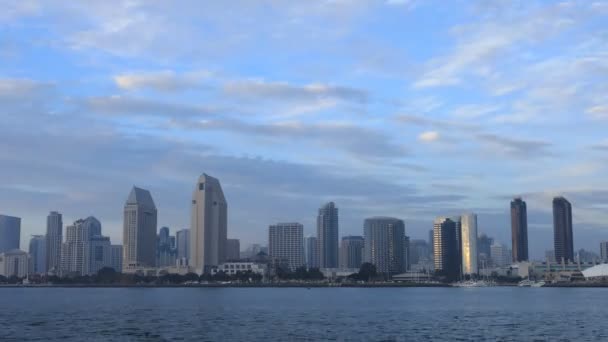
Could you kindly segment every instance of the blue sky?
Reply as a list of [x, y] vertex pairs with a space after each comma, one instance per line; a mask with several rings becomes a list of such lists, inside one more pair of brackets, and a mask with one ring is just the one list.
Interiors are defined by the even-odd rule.
[[132, 184], [151, 190], [159, 211], [159, 223], [174, 230], [188, 227], [191, 191], [200, 172], [220, 178], [229, 204], [229, 235], [246, 243], [266, 241], [267, 225], [279, 221], [302, 221], [308, 234], [313, 232], [317, 207], [333, 199], [340, 209], [341, 235], [361, 234], [363, 217], [386, 214], [403, 219], [411, 238], [425, 238], [435, 216], [471, 211], [479, 214], [479, 230], [510, 244], [509, 200], [519, 194], [528, 202], [531, 255], [540, 258], [552, 245], [551, 197], [564, 194], [573, 204], [575, 248], [598, 250], [598, 241], [608, 238], [608, 189], [605, 178], [608, 162], [608, 1], [449, 1], [416, 0], [254, 1], [209, 2], [190, 0], [166, 1], [1, 1], [0, 26], [0, 204], [2, 213], [23, 217], [22, 248], [32, 234], [44, 232], [47, 211], [62, 211], [66, 224], [92, 214], [101, 220], [104, 232], [116, 242], [121, 241], [122, 207]]

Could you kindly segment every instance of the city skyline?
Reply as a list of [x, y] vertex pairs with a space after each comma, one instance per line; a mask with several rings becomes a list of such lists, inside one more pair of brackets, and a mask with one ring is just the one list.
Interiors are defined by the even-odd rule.
[[122, 225], [121, 204], [117, 201], [132, 184], [144, 186], [158, 198], [159, 225], [180, 229], [190, 227], [189, 206], [192, 177], [203, 170], [222, 179], [225, 196], [231, 199], [229, 231], [244, 243], [262, 243], [260, 231], [270, 223], [291, 220], [303, 223], [306, 235], [314, 233], [316, 211], [323, 202], [335, 201], [340, 208], [342, 235], [357, 235], [364, 218], [380, 214], [404, 219], [412, 237], [422, 237], [435, 217], [472, 211], [478, 215], [479, 231], [509, 242], [509, 209], [503, 203], [518, 195], [527, 201], [530, 258], [539, 258], [552, 247], [552, 197], [567, 197], [574, 206], [575, 248], [592, 248], [608, 234], [606, 138], [607, 108], [604, 85], [607, 51], [602, 27], [607, 15], [605, 1], [539, 2], [478, 1], [462, 2], [369, 0], [353, 1], [269, 2], [262, 12], [254, 3], [237, 1], [233, 7], [188, 0], [169, 3], [121, 0], [73, 5], [72, 1], [7, 1], [0, 19], [11, 38], [0, 45], [0, 105], [2, 112], [0, 206], [5, 214], [23, 218], [21, 240], [38, 233], [50, 209], [62, 211], [65, 223], [94, 214], [113, 241], [121, 240]]

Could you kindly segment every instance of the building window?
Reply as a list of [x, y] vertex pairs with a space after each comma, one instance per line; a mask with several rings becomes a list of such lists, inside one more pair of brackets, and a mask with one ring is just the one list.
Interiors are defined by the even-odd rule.
[[199, 183], [199, 190], [202, 191], [205, 189], [205, 183]]

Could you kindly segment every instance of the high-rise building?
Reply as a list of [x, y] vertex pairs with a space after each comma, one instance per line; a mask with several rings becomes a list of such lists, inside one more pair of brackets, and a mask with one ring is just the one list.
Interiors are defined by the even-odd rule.
[[8, 278], [15, 276], [19, 278], [23, 278], [27, 277], [28, 273], [28, 253], [25, 252], [18, 249], [13, 249], [13, 250], [1, 252], [0, 255], [0, 275]]
[[604, 263], [608, 262], [608, 241], [604, 241], [600, 242], [600, 257], [603, 263], [604, 261]]
[[52, 210], [47, 217], [46, 234], [46, 271], [55, 274], [59, 274], [61, 269], [61, 257], [62, 253], [61, 251], [63, 239], [63, 227], [62, 214]]
[[304, 238], [304, 250], [306, 267], [309, 269], [314, 268], [319, 268], [319, 260], [318, 245], [317, 238], [313, 236]]
[[4, 215], [0, 215], [0, 253], [7, 251], [11, 251], [20, 248], [21, 218], [10, 216]]
[[410, 241], [410, 263], [413, 265], [417, 264], [422, 261], [426, 261], [430, 259], [429, 257], [430, 253], [430, 246], [426, 240], [418, 239], [414, 239]]
[[29, 245], [29, 254], [30, 258], [29, 265], [29, 274], [39, 274], [41, 275], [46, 273], [46, 239], [44, 235], [33, 235], [30, 240]]
[[71, 274], [78, 275], [85, 275], [90, 274], [91, 250], [91, 241], [93, 237], [100, 236], [101, 230], [101, 223], [94, 217], [90, 216], [84, 220], [80, 219], [74, 222], [73, 225], [66, 227], [66, 239], [61, 248], [61, 275], [67, 275]]
[[94, 275], [98, 273], [102, 268], [108, 267], [112, 267], [112, 253], [110, 239], [111, 238], [100, 235], [92, 236], [89, 242], [89, 261], [88, 274]]
[[505, 244], [495, 243], [491, 246], [491, 258], [495, 267], [501, 267], [508, 266], [511, 262], [512, 258], [511, 253]]
[[429, 237], [428, 242], [430, 249], [430, 258], [433, 259], [434, 257], [434, 229], [430, 229], [432, 230], [429, 230]]
[[365, 219], [364, 224], [364, 261], [374, 264], [378, 273], [393, 274], [404, 272], [404, 250], [405, 226], [402, 220], [389, 217], [373, 217]]
[[576, 254], [576, 262], [585, 263], [596, 263], [600, 261], [600, 256], [599, 256], [595, 253], [594, 252], [583, 249], [579, 249], [577, 253]]
[[403, 247], [403, 271], [409, 271], [410, 269], [411, 264], [410, 257], [410, 237], [408, 236], [404, 236]]
[[111, 259], [110, 266], [112, 268], [118, 273], [122, 273], [123, 257], [123, 246], [121, 245], [111, 245], [110, 248]]
[[183, 229], [176, 232], [176, 242], [177, 254], [177, 258], [181, 260], [188, 259], [190, 254], [189, 249], [190, 251], [190, 229]]
[[177, 255], [177, 251], [175, 247], [175, 238], [172, 236], [170, 236], [170, 231], [168, 227], [162, 227], [159, 232], [157, 237], [156, 256], [156, 267], [168, 267], [176, 265]]
[[477, 215], [473, 214], [465, 214], [461, 216], [461, 238], [462, 270], [462, 274], [478, 274], [478, 255], [477, 242], [478, 238], [477, 233]]
[[190, 256], [189, 265], [192, 266], [197, 273], [202, 274], [209, 271], [212, 267], [217, 266], [226, 260], [227, 220], [227, 204], [219, 180], [215, 178], [203, 173], [199, 178], [193, 193], [192, 202], [191, 228], [190, 235]]
[[123, 236], [123, 272], [130, 273], [135, 271], [140, 268], [151, 267], [155, 267], [156, 257], [157, 210], [149, 190], [133, 187], [125, 204], [124, 209]]
[[338, 217], [338, 209], [332, 201], [324, 205], [319, 209], [317, 219], [317, 238], [320, 268], [336, 268], [339, 264], [339, 240]]
[[299, 267], [304, 266], [305, 262], [303, 255], [303, 225], [299, 223], [277, 223], [277, 224], [269, 226], [269, 256], [276, 259], [280, 262], [286, 262], [289, 268], [293, 271]]
[[354, 268], [360, 268], [363, 261], [364, 245], [364, 238], [361, 236], [344, 236], [341, 241], [340, 254], [340, 267], [353, 269]]
[[527, 218], [527, 211], [526, 202], [519, 198], [515, 198], [511, 203], [511, 217], [512, 239], [512, 248], [513, 262], [528, 261], [528, 241]]
[[557, 197], [553, 199], [553, 213], [554, 235], [554, 242], [555, 258], [558, 263], [566, 262], [566, 263], [574, 261], [573, 232], [572, 231], [572, 210], [570, 202], [563, 197]]
[[546, 250], [545, 253], [545, 261], [551, 263], [556, 263], [555, 255], [555, 251], [553, 250]]
[[458, 224], [449, 218], [441, 217], [434, 220], [434, 260], [435, 272], [448, 278], [449, 279], [457, 279], [460, 272], [460, 263], [457, 233]]
[[236, 261], [240, 260], [240, 240], [238, 239], [227, 239], [226, 250], [226, 260], [231, 261]]

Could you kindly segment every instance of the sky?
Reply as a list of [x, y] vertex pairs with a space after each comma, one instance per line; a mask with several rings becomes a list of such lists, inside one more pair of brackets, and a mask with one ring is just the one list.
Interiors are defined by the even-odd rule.
[[122, 241], [122, 209], [132, 185], [150, 190], [157, 206], [159, 225], [176, 230], [189, 227], [191, 195], [198, 177], [203, 172], [220, 179], [228, 204], [228, 236], [241, 239], [243, 249], [250, 243], [266, 244], [268, 224], [287, 221], [303, 222], [306, 236], [315, 233], [317, 208], [333, 200], [340, 210], [340, 235], [361, 235], [364, 217], [391, 216], [403, 219], [411, 239], [427, 238], [434, 217], [469, 212], [478, 214], [479, 234], [485, 233], [510, 246], [509, 200], [518, 195], [528, 202], [530, 256], [540, 258], [553, 246], [551, 199], [560, 194], [569, 199], [573, 207], [575, 247], [599, 251], [599, 242], [608, 237], [608, 1], [405, 0], [217, 1], [182, 0], [0, 1], [0, 213], [22, 217], [22, 246], [25, 250], [31, 234], [44, 234], [48, 211], [57, 210], [64, 214], [64, 225], [93, 214], [101, 221], [104, 233], [116, 244]]

